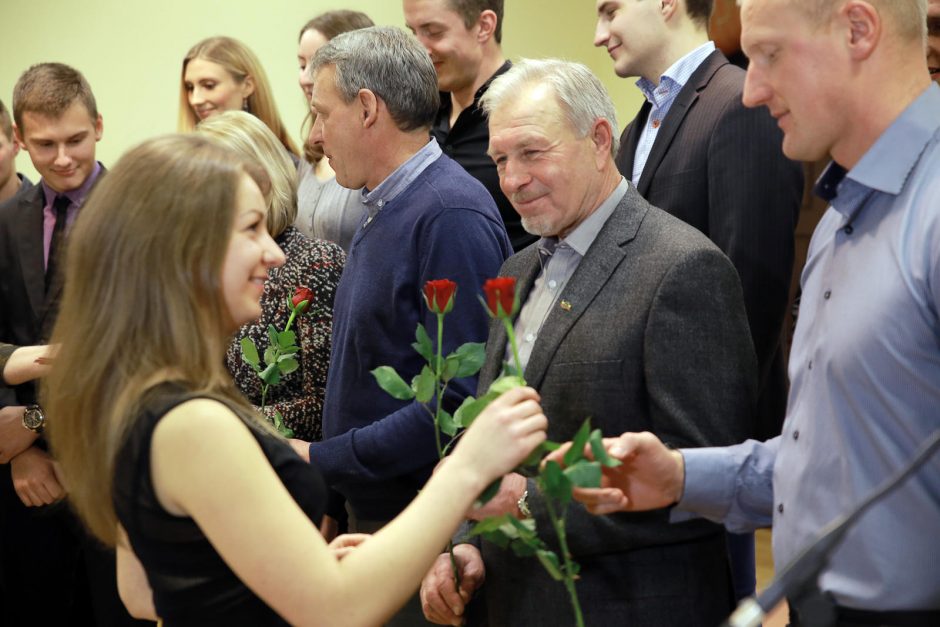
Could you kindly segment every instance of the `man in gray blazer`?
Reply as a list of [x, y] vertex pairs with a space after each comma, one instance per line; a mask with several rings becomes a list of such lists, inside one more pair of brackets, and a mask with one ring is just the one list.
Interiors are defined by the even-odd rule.
[[[624, 424], [656, 433], [677, 447], [743, 440], [756, 399], [756, 360], [748, 331], [739, 281], [729, 260], [702, 233], [648, 204], [618, 172], [614, 159], [617, 147], [614, 107], [600, 82], [583, 65], [548, 60], [521, 62], [493, 82], [482, 102], [490, 117], [490, 154], [497, 165], [503, 189], [520, 215], [525, 228], [542, 239], [505, 262], [500, 274], [516, 277], [522, 308], [514, 324], [526, 381], [539, 391], [553, 441], [571, 438], [586, 416], [605, 433], [618, 433]], [[733, 607], [723, 529], [700, 521], [668, 525], [666, 511], [602, 518], [592, 517], [578, 506], [568, 514], [569, 547], [581, 567], [578, 589], [587, 624], [681, 625], [717, 625]], [[533, 558], [522, 559], [484, 541], [481, 546], [459, 545], [455, 551], [462, 573], [460, 591], [455, 590], [448, 554], [443, 554], [424, 580], [421, 595], [426, 617], [440, 624], [460, 624], [468, 599], [478, 587], [485, 607], [468, 609], [471, 624], [526, 626], [573, 624], [566, 595]], [[507, 512], [534, 517], [541, 535], [553, 543], [544, 506], [532, 481], [509, 474], [494, 500], [475, 516]], [[492, 324], [487, 343], [487, 357], [480, 379], [481, 390], [500, 373], [507, 349], [507, 337], [500, 324]]]

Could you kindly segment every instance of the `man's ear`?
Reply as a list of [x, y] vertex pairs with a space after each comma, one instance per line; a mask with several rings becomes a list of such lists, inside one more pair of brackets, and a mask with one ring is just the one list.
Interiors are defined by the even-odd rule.
[[477, 25], [479, 30], [477, 36], [478, 42], [482, 44], [495, 37], [496, 29], [498, 25], [498, 18], [495, 12], [491, 10], [484, 10], [480, 15]]
[[603, 118], [597, 118], [594, 123], [590, 133], [590, 137], [594, 145], [595, 159], [597, 167], [601, 168], [605, 163], [611, 159], [611, 149], [613, 141], [613, 130], [609, 121]]
[[660, 12], [662, 13], [664, 21], [667, 21], [673, 17], [676, 12], [678, 8], [678, 0], [659, 0], [661, 5]]
[[360, 89], [358, 95], [359, 104], [361, 109], [363, 128], [368, 128], [374, 125], [378, 120], [378, 110], [380, 105], [379, 100], [375, 93], [368, 89]]
[[95, 123], [95, 136], [96, 142], [101, 140], [103, 132], [103, 119], [100, 113], [97, 116]]
[[21, 134], [20, 130], [14, 122], [13, 127], [13, 139], [15, 144], [20, 147], [24, 149], [26, 148], [25, 143]]
[[846, 29], [846, 42], [851, 58], [856, 61], [867, 59], [875, 50], [881, 38], [883, 26], [882, 16], [869, 2], [862, 0], [851, 0], [841, 7], [836, 18]]

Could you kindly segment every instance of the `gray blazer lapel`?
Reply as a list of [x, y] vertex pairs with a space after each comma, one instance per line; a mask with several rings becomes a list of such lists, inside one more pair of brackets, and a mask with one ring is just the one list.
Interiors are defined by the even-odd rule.
[[656, 171], [668, 150], [678, 130], [681, 126], [687, 114], [698, 98], [701, 91], [706, 87], [717, 70], [728, 62], [722, 53], [717, 50], [705, 59], [692, 75], [689, 80], [676, 97], [668, 112], [658, 133], [642, 172], [637, 186], [640, 194], [646, 197]]
[[[508, 339], [504, 326], [500, 321], [494, 319], [490, 321], [488, 337], [486, 344], [486, 358], [480, 372], [478, 386], [479, 394], [483, 394], [489, 386], [491, 382], [501, 375], [505, 352]], [[499, 276], [511, 276], [516, 278], [521, 303], [524, 303], [540, 270], [539, 256], [536, 244], [533, 244], [506, 260], [500, 270]]]
[[[570, 330], [595, 298], [627, 255], [626, 245], [634, 239], [649, 206], [632, 186], [603, 227], [564, 289], [557, 303], [548, 315], [536, 341], [525, 370], [527, 384], [538, 389], [557, 350]], [[561, 308], [561, 302], [567, 303], [570, 307]]]

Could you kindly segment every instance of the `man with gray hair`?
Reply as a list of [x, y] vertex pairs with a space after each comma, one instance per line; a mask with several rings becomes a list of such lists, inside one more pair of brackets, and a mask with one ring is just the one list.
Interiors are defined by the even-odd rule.
[[[516, 278], [522, 307], [514, 326], [525, 379], [539, 391], [553, 441], [570, 439], [587, 416], [605, 433], [617, 433], [627, 425], [654, 432], [678, 447], [738, 442], [744, 438], [756, 396], [756, 360], [749, 336], [740, 283], [731, 262], [700, 232], [647, 203], [618, 171], [616, 122], [610, 98], [597, 78], [584, 65], [554, 60], [523, 60], [492, 83], [483, 100], [490, 127], [490, 154], [497, 166], [502, 188], [517, 210], [526, 229], [542, 239], [505, 262], [500, 274]], [[733, 607], [722, 527], [701, 520], [670, 526], [666, 512], [599, 519], [578, 506], [568, 513], [568, 544], [581, 569], [577, 586], [587, 624], [675, 625], [718, 624]], [[486, 618], [470, 608], [471, 622], [518, 626], [573, 623], [567, 597], [534, 558], [521, 558], [485, 542], [455, 547], [462, 587], [456, 591], [448, 555], [442, 555], [423, 581], [421, 595], [426, 617], [440, 624], [460, 624], [469, 597], [482, 585]], [[470, 517], [502, 513], [534, 518], [541, 534], [554, 547], [545, 505], [531, 480], [509, 474], [495, 499]], [[507, 336], [500, 324], [491, 324], [480, 384], [482, 390], [499, 374], [507, 349]]]
[[[428, 133], [439, 107], [436, 72], [425, 50], [414, 38], [397, 28], [375, 27], [338, 35], [319, 50], [308, 67], [314, 78], [311, 103], [318, 113], [310, 139], [321, 146], [341, 186], [360, 189], [368, 213], [351, 243], [348, 259], [335, 295], [332, 352], [323, 413], [323, 442], [297, 443], [297, 449], [321, 470], [328, 484], [346, 498], [351, 514], [351, 530], [372, 533], [405, 509], [429, 476], [437, 460], [433, 422], [420, 403], [396, 400], [380, 389], [370, 372], [380, 366], [391, 366], [404, 376], [418, 375], [425, 361], [411, 348], [417, 323], [422, 323], [436, 343], [437, 319], [422, 302], [422, 288], [428, 280], [449, 279], [459, 284], [454, 310], [448, 315], [444, 350], [446, 354], [465, 342], [480, 342], [486, 337], [487, 315], [475, 297], [485, 279], [494, 276], [512, 249], [493, 199], [481, 184], [445, 154]], [[444, 403], [453, 410], [476, 388], [476, 377], [451, 380]], [[422, 615], [416, 603], [396, 620], [412, 625]]]

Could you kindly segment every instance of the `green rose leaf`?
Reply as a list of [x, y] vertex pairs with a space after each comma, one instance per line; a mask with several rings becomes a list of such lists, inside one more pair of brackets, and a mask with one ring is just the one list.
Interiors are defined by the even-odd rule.
[[442, 375], [442, 381], [447, 382], [453, 379], [458, 372], [460, 367], [460, 360], [455, 354], [445, 357]]
[[466, 397], [459, 408], [455, 411], [454, 418], [457, 425], [464, 428], [468, 428], [483, 410], [496, 396], [491, 394], [488, 394], [478, 399], [476, 399], [471, 396]]
[[282, 375], [286, 375], [295, 371], [299, 366], [298, 360], [290, 356], [282, 357], [276, 362]]
[[545, 466], [540, 476], [540, 482], [544, 493], [549, 497], [559, 501], [562, 506], [566, 505], [571, 501], [572, 495], [572, 484], [569, 478], [563, 472], [560, 465], [553, 461], [549, 461]]
[[504, 515], [488, 517], [476, 523], [471, 529], [469, 533], [469, 537], [472, 537], [500, 529], [505, 524], [511, 524], [509, 519], [514, 518], [508, 514], [504, 514]]
[[273, 324], [269, 324], [267, 328], [267, 332], [269, 340], [269, 344], [272, 346], [278, 346], [278, 332]]
[[264, 360], [266, 364], [273, 364], [277, 359], [278, 351], [277, 347], [273, 346], [269, 346], [265, 349], [264, 356]]
[[529, 557], [535, 555], [537, 550], [546, 548], [545, 544], [537, 535], [535, 521], [530, 519], [520, 520], [508, 514], [489, 517], [477, 523], [469, 532], [469, 537], [479, 536], [503, 548], [510, 548], [517, 557]]
[[564, 579], [558, 556], [553, 551], [542, 549], [537, 551], [537, 556], [540, 562], [551, 577], [557, 581], [563, 581]]
[[533, 450], [520, 465], [523, 466], [537, 466], [545, 455], [550, 452], [559, 449], [562, 444], [547, 440], [544, 441]]
[[416, 342], [412, 344], [412, 346], [418, 354], [422, 356], [427, 362], [431, 363], [435, 358], [433, 346], [425, 327], [419, 323], [416, 330]]
[[264, 383], [270, 385], [277, 385], [280, 381], [281, 374], [277, 363], [270, 363], [259, 375]]
[[565, 476], [569, 479], [573, 486], [585, 488], [596, 488], [600, 487], [601, 477], [601, 466], [600, 462], [594, 461], [580, 460], [564, 470]]
[[468, 377], [477, 374], [482, 366], [485, 358], [485, 343], [471, 343], [462, 344], [454, 353], [458, 358], [460, 366], [455, 376], [458, 378]]
[[572, 440], [572, 444], [570, 448], [565, 454], [563, 458], [563, 462], [566, 467], [574, 465], [578, 461], [584, 458], [584, 449], [591, 434], [590, 419], [586, 419]]
[[276, 429], [283, 437], [288, 438], [294, 438], [294, 431], [284, 424], [283, 418], [279, 411], [275, 410], [273, 417], [273, 422]]
[[442, 433], [452, 437], [457, 433], [459, 427], [450, 414], [444, 410], [440, 410], [438, 417], [439, 427]]
[[278, 345], [282, 348], [286, 348], [292, 346], [296, 343], [296, 336], [295, 332], [291, 330], [287, 330], [278, 333], [277, 340]]
[[516, 387], [525, 386], [525, 381], [521, 377], [515, 376], [503, 376], [492, 382], [488, 390], [488, 393], [492, 392], [498, 396], [507, 391]]
[[523, 540], [513, 540], [510, 544], [510, 548], [517, 557], [530, 557], [536, 554], [538, 548], [531, 543]]
[[436, 384], [436, 378], [429, 366], [424, 366], [420, 374], [414, 377], [412, 382], [411, 389], [414, 393], [414, 397], [421, 403], [428, 403], [434, 396]]
[[612, 468], [622, 465], [620, 461], [610, 456], [603, 444], [603, 437], [600, 429], [595, 429], [591, 434], [589, 441], [594, 458], [605, 467]]
[[257, 371], [260, 366], [260, 360], [257, 348], [254, 343], [250, 338], [245, 337], [240, 340], [240, 346], [243, 360], [250, 365]]
[[415, 394], [411, 388], [398, 374], [391, 366], [381, 366], [371, 371], [378, 384], [386, 393], [399, 400], [410, 400], [414, 398]]
[[280, 351], [281, 356], [280, 359], [282, 359], [286, 356], [296, 354], [301, 348], [295, 345], [294, 346], [282, 347]]

